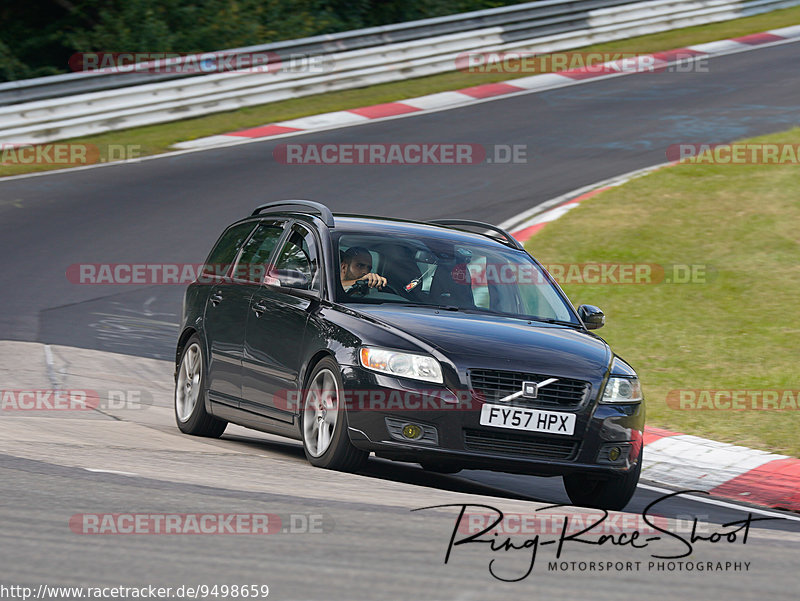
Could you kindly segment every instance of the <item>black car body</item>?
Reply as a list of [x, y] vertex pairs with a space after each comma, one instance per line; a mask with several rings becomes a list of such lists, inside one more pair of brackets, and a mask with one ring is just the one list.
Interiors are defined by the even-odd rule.
[[[227, 421], [304, 441], [307, 458], [317, 466], [356, 470], [371, 452], [381, 457], [418, 463], [434, 471], [453, 472], [466, 468], [563, 477], [571, 500], [582, 505], [621, 509], [633, 494], [640, 471], [645, 408], [636, 373], [588, 328], [601, 327], [603, 314], [593, 306], [574, 308], [548, 273], [503, 230], [474, 222], [423, 223], [359, 216], [333, 216], [324, 206], [306, 200], [267, 204], [225, 230], [209, 256], [203, 276], [187, 288], [176, 356], [176, 419], [184, 433], [221, 436]], [[341, 253], [345, 247], [370, 250], [372, 268], [392, 285], [382, 289], [356, 285], [347, 293], [342, 286]], [[488, 273], [497, 263], [516, 280], [504, 288], [501, 281], [478, 281], [476, 269]], [[519, 271], [534, 272], [539, 279], [523, 289], [519, 283]], [[473, 227], [488, 233], [465, 231]]]

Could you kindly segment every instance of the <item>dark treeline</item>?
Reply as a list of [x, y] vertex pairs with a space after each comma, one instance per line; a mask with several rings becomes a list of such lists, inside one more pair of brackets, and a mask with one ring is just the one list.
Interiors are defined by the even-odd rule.
[[0, 5], [0, 82], [68, 72], [68, 58], [77, 52], [190, 52], [211, 51], [400, 22], [518, 3], [511, 0], [175, 0], [1, 0]]

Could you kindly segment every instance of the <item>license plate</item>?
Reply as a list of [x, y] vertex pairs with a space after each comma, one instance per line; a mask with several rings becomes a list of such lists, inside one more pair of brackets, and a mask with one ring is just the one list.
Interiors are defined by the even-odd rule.
[[483, 404], [479, 421], [481, 425], [529, 431], [568, 435], [573, 435], [577, 415], [570, 413], [546, 411], [488, 404]]

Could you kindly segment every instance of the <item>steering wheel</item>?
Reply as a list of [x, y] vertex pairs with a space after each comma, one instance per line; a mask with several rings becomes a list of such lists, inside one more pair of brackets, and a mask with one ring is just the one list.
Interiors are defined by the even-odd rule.
[[366, 296], [370, 290], [375, 289], [381, 291], [388, 291], [404, 298], [408, 298], [408, 295], [403, 293], [392, 284], [388, 282], [385, 286], [378, 288], [370, 288], [366, 280], [357, 280], [346, 293], [349, 295], [360, 296]]
[[366, 280], [358, 280], [345, 292], [349, 296], [366, 296], [369, 292], [369, 288], [368, 284]]

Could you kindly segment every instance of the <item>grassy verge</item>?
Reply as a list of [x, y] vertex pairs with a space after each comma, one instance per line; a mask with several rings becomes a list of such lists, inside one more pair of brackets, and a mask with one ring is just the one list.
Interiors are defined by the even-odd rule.
[[[326, 112], [366, 106], [487, 83], [512, 79], [514, 75], [506, 73], [470, 73], [456, 71], [427, 77], [301, 98], [174, 122], [119, 131], [94, 136], [72, 139], [71, 143], [97, 145], [103, 157], [108, 145], [135, 146], [140, 157], [169, 151], [171, 145], [179, 142], [284, 120]], [[581, 48], [585, 52], [607, 52], [646, 53], [672, 49], [705, 42], [729, 38], [800, 23], [800, 6], [755, 16], [719, 23], [676, 30]], [[0, 176], [62, 168], [64, 164], [0, 164]]]
[[[800, 295], [800, 165], [680, 165], [632, 181], [586, 201], [530, 240], [528, 249], [545, 263], [703, 264], [711, 275], [691, 284], [563, 285], [573, 302], [596, 304], [607, 313], [607, 325], [599, 332], [640, 374], [647, 399], [649, 424], [728, 442], [800, 457], [800, 410], [696, 410], [681, 409], [667, 403], [668, 393], [683, 389], [738, 390], [794, 390], [794, 402], [800, 385], [797, 362], [800, 355], [800, 326], [793, 313]], [[747, 141], [800, 144], [800, 128]]]

